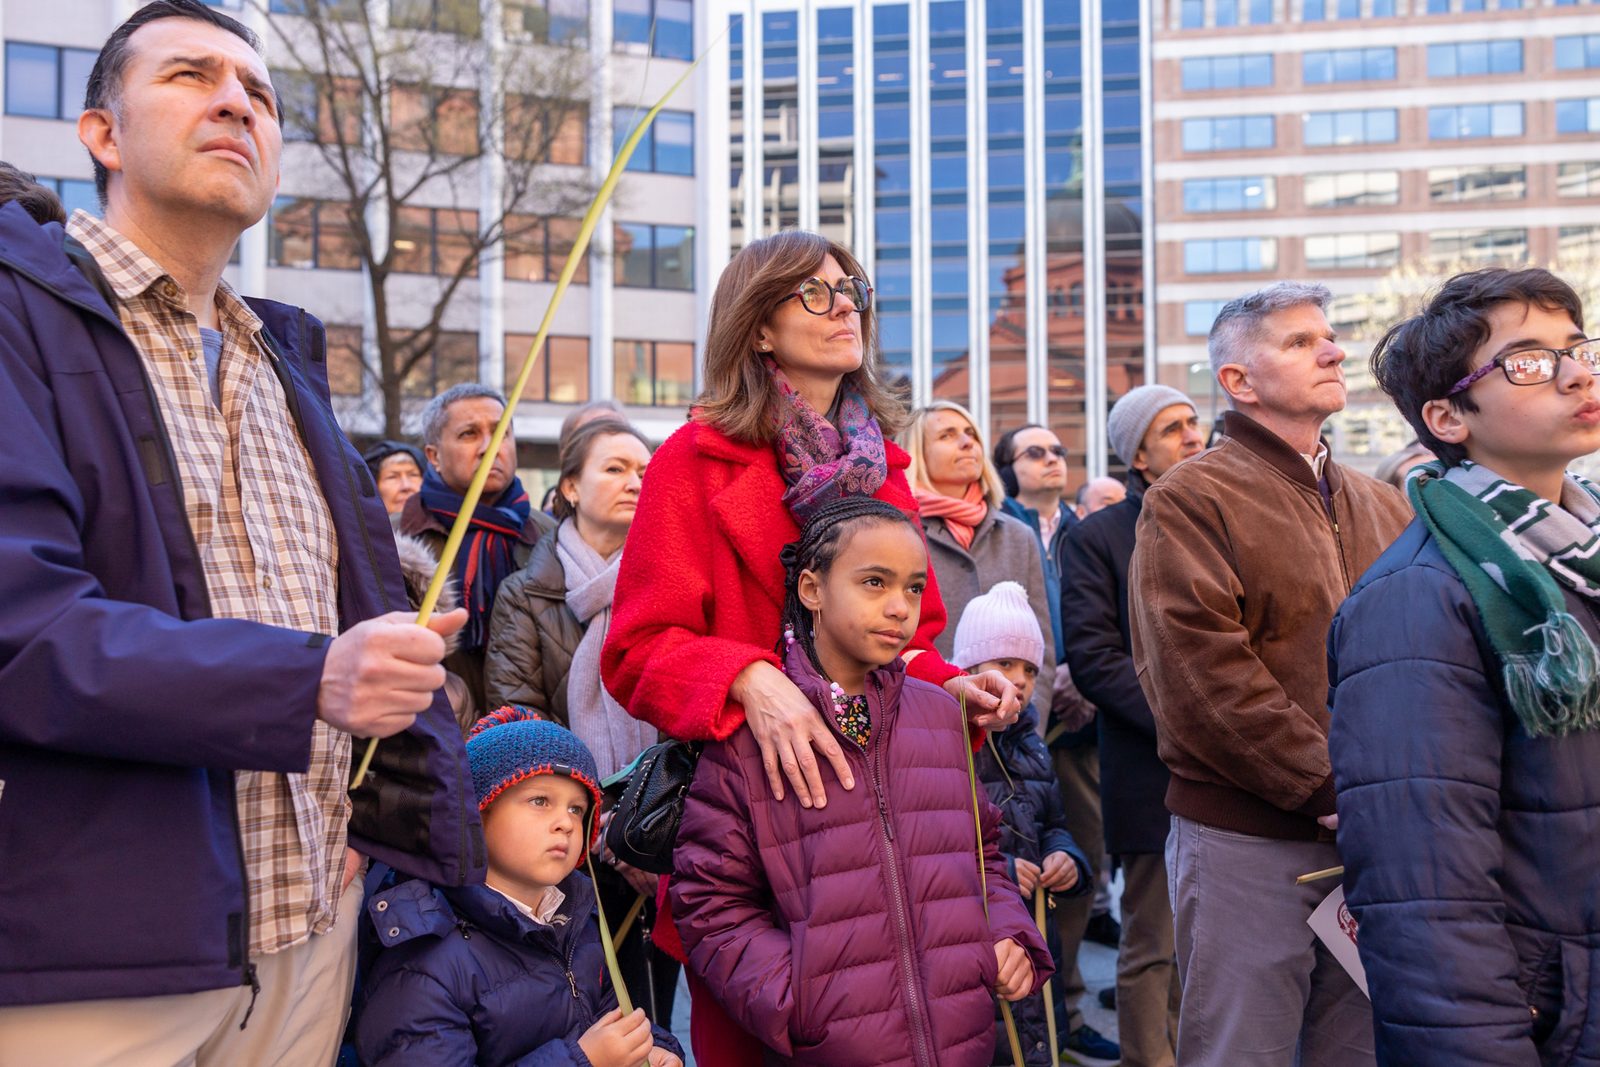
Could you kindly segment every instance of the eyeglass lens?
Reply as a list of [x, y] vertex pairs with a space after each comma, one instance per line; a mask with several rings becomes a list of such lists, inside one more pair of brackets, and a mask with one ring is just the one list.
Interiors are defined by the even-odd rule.
[[837, 287], [830, 286], [822, 278], [814, 277], [803, 283], [800, 289], [802, 303], [806, 309], [814, 314], [826, 314], [832, 309], [835, 291], [842, 294], [857, 312], [865, 311], [869, 304], [869, 290], [865, 282], [853, 277], [843, 278]]
[[[1556, 376], [1558, 357], [1556, 350], [1538, 349], [1515, 353], [1505, 358], [1502, 364], [1510, 381], [1515, 384], [1524, 385], [1538, 384], [1552, 380]], [[1572, 357], [1592, 372], [1600, 373], [1600, 340], [1588, 341], [1573, 347], [1569, 352]]]
[[1035, 462], [1045, 459], [1047, 455], [1053, 455], [1059, 458], [1065, 459], [1067, 455], [1065, 447], [1058, 444], [1051, 446], [1029, 446], [1021, 451], [1020, 455]]

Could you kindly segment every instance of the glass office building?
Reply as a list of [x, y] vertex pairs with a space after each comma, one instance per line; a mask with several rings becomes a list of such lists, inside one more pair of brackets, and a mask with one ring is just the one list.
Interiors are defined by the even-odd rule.
[[866, 265], [878, 295], [881, 359], [917, 404], [944, 397], [968, 405], [992, 435], [1029, 421], [1049, 424], [1069, 447], [1074, 483], [1117, 465], [1105, 446], [1104, 415], [1117, 396], [1146, 380], [1152, 361], [1145, 306], [1149, 283], [1146, 57], [1150, 47], [1138, 4], [1119, 0], [929, 0], [837, 4], [821, 0], [724, 0], [706, 4], [706, 40], [725, 32], [730, 47], [713, 49], [704, 105], [710, 143], [707, 185], [729, 191], [725, 233], [709, 232], [704, 246], [711, 278], [744, 242], [788, 227], [814, 228], [848, 245]]

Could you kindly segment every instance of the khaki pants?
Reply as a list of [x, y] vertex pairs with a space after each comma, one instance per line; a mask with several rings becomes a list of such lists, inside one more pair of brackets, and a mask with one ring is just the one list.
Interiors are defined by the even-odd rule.
[[[1101, 802], [1098, 746], [1090, 745], [1079, 748], [1059, 748], [1052, 753], [1056, 773], [1061, 792], [1067, 828], [1094, 868], [1097, 882], [1102, 876], [1104, 837]], [[1094, 902], [1092, 892], [1060, 901], [1054, 911], [1061, 948], [1059, 980], [1062, 1002], [1067, 1012], [1062, 1037], [1083, 1025], [1084, 1021], [1079, 1002], [1086, 989], [1078, 963], [1078, 955]]]
[[1297, 875], [1338, 865], [1340, 856], [1332, 843], [1272, 840], [1219, 829], [1174, 816], [1166, 851], [1175, 924], [1175, 946], [1182, 987], [1178, 1039], [1178, 1063], [1184, 1067], [1373, 1067], [1375, 1061], [1371, 1003], [1306, 924], [1312, 912], [1333, 887], [1328, 881], [1296, 886]]
[[1161, 854], [1132, 854], [1119, 857], [1125, 882], [1121, 899], [1122, 929], [1116, 976], [1118, 1031], [1122, 1052], [1121, 1067], [1174, 1067], [1180, 995], [1174, 955], [1174, 931], [1165, 860]]
[[[341, 898], [335, 928], [291, 948], [254, 959], [261, 990], [251, 1010], [251, 989], [245, 986], [187, 994], [0, 1008], [0, 1067], [324, 1067], [334, 1062], [349, 1012], [356, 959], [356, 929], [363, 897], [363, 879], [356, 877]], [[239, 1029], [248, 1011], [248, 1026]]]

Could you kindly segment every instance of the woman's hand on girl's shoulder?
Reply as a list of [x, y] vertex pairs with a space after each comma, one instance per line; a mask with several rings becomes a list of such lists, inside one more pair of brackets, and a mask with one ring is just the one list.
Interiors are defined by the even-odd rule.
[[972, 725], [988, 730], [1002, 729], [1018, 720], [1022, 709], [1020, 695], [1016, 687], [998, 671], [990, 670], [974, 675], [957, 675], [946, 681], [942, 686], [951, 696], [964, 703], [969, 720]]
[[812, 703], [782, 671], [763, 659], [743, 669], [730, 688], [730, 696], [744, 708], [746, 720], [762, 756], [762, 765], [775, 799], [781, 802], [785, 797], [784, 780], [789, 782], [803, 807], [825, 807], [827, 802], [817, 755], [819, 751], [831, 765], [840, 783], [848, 790], [854, 788], [853, 775], [840, 744]]

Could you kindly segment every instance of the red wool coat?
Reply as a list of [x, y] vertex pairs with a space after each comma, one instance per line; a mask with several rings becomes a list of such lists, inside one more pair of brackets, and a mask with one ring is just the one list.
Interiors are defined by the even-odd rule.
[[[612, 620], [602, 656], [602, 677], [607, 690], [627, 711], [679, 740], [727, 740], [744, 722], [743, 708], [728, 699], [735, 676], [756, 661], [782, 666], [774, 650], [781, 633], [784, 575], [779, 551], [799, 537], [799, 527], [781, 500], [786, 489], [772, 445], [739, 443], [707, 425], [692, 421], [674, 433], [652, 457], [616, 585]], [[931, 571], [920, 622], [907, 651], [922, 651], [909, 662], [908, 675], [938, 685], [960, 673], [933, 650], [933, 639], [943, 630], [947, 616]], [[876, 496], [915, 516], [918, 510], [904, 474], [910, 458], [901, 448], [885, 441], [889, 476]]]

